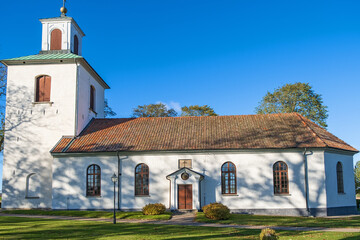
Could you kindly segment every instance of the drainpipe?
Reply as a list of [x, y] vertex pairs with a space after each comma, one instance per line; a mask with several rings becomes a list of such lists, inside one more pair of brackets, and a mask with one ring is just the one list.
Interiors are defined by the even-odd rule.
[[121, 160], [119, 155], [119, 151], [117, 151], [116, 154], [117, 154], [118, 162], [118, 187], [117, 185], [118, 189], [118, 201], [117, 206], [118, 204], [118, 210], [120, 210], [120, 206], [121, 190], [120, 186], [121, 184]]
[[309, 192], [308, 175], [308, 168], [307, 159], [307, 155], [312, 155], [314, 153], [311, 151], [309, 151], [309, 154], [307, 154], [307, 149], [305, 148], [303, 153], [304, 159], [304, 167], [305, 185], [305, 189], [306, 207], [307, 215], [310, 216], [311, 216], [311, 214], [309, 206]]

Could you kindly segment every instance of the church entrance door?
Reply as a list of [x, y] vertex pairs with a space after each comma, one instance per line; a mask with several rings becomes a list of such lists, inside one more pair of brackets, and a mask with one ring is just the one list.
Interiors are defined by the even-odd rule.
[[181, 184], [183, 185], [178, 185], [178, 208], [181, 209], [193, 209], [192, 204], [192, 185], [190, 184]]

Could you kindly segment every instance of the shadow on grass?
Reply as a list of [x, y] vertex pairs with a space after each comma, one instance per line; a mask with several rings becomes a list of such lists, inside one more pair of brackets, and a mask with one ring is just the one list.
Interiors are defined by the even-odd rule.
[[[115, 225], [111, 223], [105, 222], [77, 221], [73, 220], [68, 221], [62, 220], [34, 219], [30, 218], [10, 217], [0, 217], [0, 238], [7, 239], [100, 239], [157, 239], [179, 239], [184, 240], [188, 239], [192, 240], [199, 239], [259, 239], [260, 230], [225, 228], [199, 227], [168, 225], [140, 224], [133, 224], [123, 223]], [[360, 233], [341, 233], [319, 232], [280, 231], [278, 231], [282, 239], [291, 239], [295, 240], [300, 239], [360, 239]]]
[[[67, 211], [59, 210], [3, 210], [2, 213], [11, 214], [37, 215], [56, 216], [80, 217], [89, 218], [105, 218], [109, 219], [113, 218], [113, 212], [109, 211], [87, 211], [65, 210]], [[142, 212], [137, 211], [133, 212], [118, 212], [116, 213], [117, 219], [136, 219], [159, 220], [167, 220], [171, 218], [172, 214], [171, 212], [165, 212], [164, 214], [156, 215], [143, 215]]]
[[272, 216], [249, 215], [241, 214], [231, 214], [230, 219], [226, 220], [212, 220], [205, 217], [204, 213], [197, 213], [196, 221], [200, 222], [211, 223], [232, 224], [237, 225], [252, 225], [275, 226], [303, 227], [315, 227], [338, 228], [360, 228], [360, 216], [352, 217], [337, 218], [305, 217]]
[[52, 220], [11, 217], [0, 217], [0, 237], [6, 239], [10, 238], [31, 239], [53, 238], [60, 239], [76, 238], [87, 239], [109, 238], [114, 239], [120, 238], [127, 239], [172, 239], [175, 237], [178, 239], [218, 239], [237, 238], [243, 236], [258, 238], [259, 230], [248, 230], [213, 228], [206, 227], [202, 228], [182, 226], [142, 224], [114, 224], [103, 222], [74, 221]]

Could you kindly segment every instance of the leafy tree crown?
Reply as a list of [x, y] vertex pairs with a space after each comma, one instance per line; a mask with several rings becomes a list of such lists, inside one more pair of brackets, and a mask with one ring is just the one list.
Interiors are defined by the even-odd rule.
[[197, 105], [190, 105], [189, 107], [185, 106], [181, 108], [182, 111], [181, 116], [216, 116], [219, 115], [215, 113], [215, 112], [210, 106], [206, 105], [201, 106]]
[[275, 89], [273, 93], [269, 92], [265, 95], [259, 105], [256, 109], [256, 114], [281, 113], [286, 113], [297, 112], [313, 121], [323, 127], [327, 127], [326, 120], [328, 116], [327, 106], [323, 105], [323, 101], [321, 95], [314, 92], [311, 86], [307, 83], [302, 83], [298, 82], [293, 84], [287, 84], [277, 89]]
[[157, 103], [159, 104], [140, 105], [136, 108], [133, 109], [133, 112], [132, 117], [175, 117], [177, 116], [177, 112], [172, 108], [168, 109], [165, 104], [161, 103]]

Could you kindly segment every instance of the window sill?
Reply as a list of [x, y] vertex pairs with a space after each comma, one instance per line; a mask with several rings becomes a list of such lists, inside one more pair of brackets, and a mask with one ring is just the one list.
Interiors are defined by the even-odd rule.
[[149, 195], [135, 195], [135, 197], [152, 197]]
[[41, 197], [25, 197], [25, 199], [39, 199]]
[[346, 193], [338, 193], [338, 195], [346, 195]]
[[34, 105], [49, 104], [51, 107], [54, 102], [46, 101], [42, 101], [44, 102], [32, 102], [33, 107]]
[[237, 194], [223, 194], [221, 195], [225, 197], [230, 196], [228, 197], [233, 196], [240, 196]]
[[88, 195], [85, 197], [90, 198], [102, 198], [102, 196], [100, 195], [96, 196], [92, 196]]
[[291, 194], [286, 193], [282, 194], [280, 193], [276, 193], [278, 194], [274, 194], [274, 196], [291, 196]]

